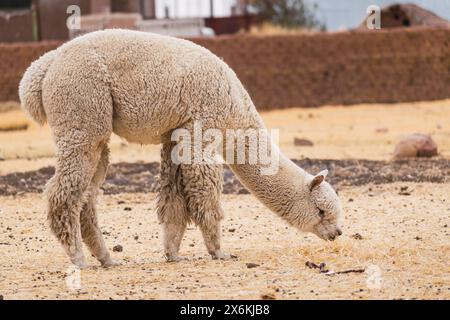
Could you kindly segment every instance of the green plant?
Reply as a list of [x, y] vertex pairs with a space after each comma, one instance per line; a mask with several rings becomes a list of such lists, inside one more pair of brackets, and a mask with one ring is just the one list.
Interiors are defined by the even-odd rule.
[[315, 17], [315, 10], [317, 9], [317, 5], [315, 3], [312, 7], [306, 4], [304, 0], [252, 0], [249, 5], [252, 11], [256, 12], [262, 22], [269, 22], [274, 25], [278, 25], [287, 28], [300, 28], [298, 27], [324, 29], [324, 25]]

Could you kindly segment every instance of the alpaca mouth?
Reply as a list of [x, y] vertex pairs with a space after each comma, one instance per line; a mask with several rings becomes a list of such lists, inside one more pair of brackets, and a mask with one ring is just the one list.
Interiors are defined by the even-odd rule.
[[332, 241], [333, 241], [339, 236], [335, 235], [329, 235], [327, 240]]
[[322, 239], [326, 241], [333, 241], [337, 239], [341, 234], [342, 236], [342, 232], [340, 229], [336, 229], [334, 232], [328, 233], [321, 233], [315, 232], [316, 235]]
[[335, 229], [337, 230], [333, 233], [328, 235], [328, 239], [325, 240], [333, 241], [337, 239], [341, 234], [342, 236], [342, 231], [339, 229]]

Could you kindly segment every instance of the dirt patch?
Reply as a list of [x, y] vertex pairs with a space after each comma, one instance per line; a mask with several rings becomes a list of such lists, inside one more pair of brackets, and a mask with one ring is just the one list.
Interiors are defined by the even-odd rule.
[[[303, 159], [293, 161], [298, 165], [313, 174], [325, 169], [329, 170], [328, 181], [338, 190], [344, 186], [358, 186], [371, 183], [376, 184], [399, 182], [425, 182], [442, 183], [450, 181], [450, 159], [423, 159], [387, 161], [357, 160], [337, 160]], [[110, 166], [106, 180], [102, 187], [105, 194], [131, 193], [142, 192], [156, 192], [158, 188], [159, 162], [149, 163], [118, 163]], [[54, 174], [54, 167], [45, 167], [35, 171], [11, 173], [0, 177], [0, 195], [14, 195], [32, 192], [42, 192], [48, 179]], [[226, 167], [224, 173], [224, 194], [245, 194], [249, 193], [241, 184], [234, 174]]]
[[[46, 222], [45, 199], [39, 194], [0, 197], [0, 292], [6, 300], [13, 299], [450, 299], [450, 281], [448, 268], [450, 225], [448, 199], [450, 184], [412, 183], [399, 183], [342, 188], [340, 192], [344, 212], [343, 235], [333, 242], [326, 242], [311, 234], [303, 234], [290, 227], [251, 195], [224, 195], [222, 203], [225, 214], [223, 222], [223, 250], [239, 258], [226, 261], [212, 260], [206, 251], [200, 231], [191, 224], [181, 244], [180, 254], [190, 260], [177, 263], [166, 263], [161, 241], [162, 236], [156, 213], [157, 197], [156, 193], [138, 193], [100, 196], [98, 200], [99, 220], [106, 244], [114, 259], [122, 262], [121, 266], [106, 270], [100, 267], [97, 261], [85, 251], [90, 268], [80, 271], [80, 289], [68, 287], [73, 270], [66, 255], [51, 233]], [[414, 191], [411, 196], [399, 196], [398, 191], [405, 186]], [[311, 269], [305, 264], [309, 261], [316, 263], [320, 269]], [[363, 238], [357, 241], [351, 236], [358, 232]], [[321, 262], [323, 266], [329, 273], [320, 272]], [[250, 263], [260, 266], [248, 268]]]

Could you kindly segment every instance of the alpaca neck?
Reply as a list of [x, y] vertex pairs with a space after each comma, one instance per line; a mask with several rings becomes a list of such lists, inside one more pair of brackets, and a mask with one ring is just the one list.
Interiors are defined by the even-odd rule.
[[[293, 225], [302, 228], [304, 224], [302, 220], [307, 218], [307, 211], [299, 216], [298, 211], [308, 208], [307, 201], [309, 194], [309, 189], [308, 184], [312, 176], [308, 173], [299, 167], [288, 158], [272, 143], [268, 143], [268, 153], [271, 154], [271, 159], [274, 155], [278, 160], [278, 170], [273, 174], [267, 174], [260, 168], [265, 167], [259, 164], [241, 164], [227, 162], [231, 169], [236, 175], [244, 186], [254, 195], [267, 207]], [[245, 127], [258, 130], [266, 130], [264, 123], [244, 88], [242, 87], [243, 101], [248, 104], [248, 111], [243, 118], [245, 121]], [[264, 141], [269, 142], [272, 140], [265, 131], [266, 135]], [[248, 146], [245, 147], [246, 154], [251, 153]]]
[[298, 203], [307, 196], [307, 182], [310, 177], [310, 175], [281, 153], [278, 148], [272, 147], [272, 152], [277, 152], [279, 157], [279, 163], [278, 170], [275, 174], [269, 175], [262, 173], [260, 165], [246, 164], [233, 164], [229, 165], [232, 170], [238, 177], [242, 184], [266, 206], [273, 211], [292, 224], [298, 225], [300, 222], [294, 221], [299, 216], [292, 214], [292, 206]]

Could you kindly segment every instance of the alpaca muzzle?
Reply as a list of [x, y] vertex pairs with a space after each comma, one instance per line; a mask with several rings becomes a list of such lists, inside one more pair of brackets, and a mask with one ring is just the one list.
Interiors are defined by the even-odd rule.
[[337, 239], [341, 234], [342, 236], [342, 231], [339, 227], [333, 228], [333, 230], [326, 229], [324, 228], [316, 227], [314, 231], [315, 234], [322, 239], [326, 241], [333, 241]]
[[339, 237], [341, 234], [342, 236], [342, 232], [340, 228], [336, 228], [335, 232], [333, 232], [333, 233], [329, 235], [328, 240], [333, 241]]

